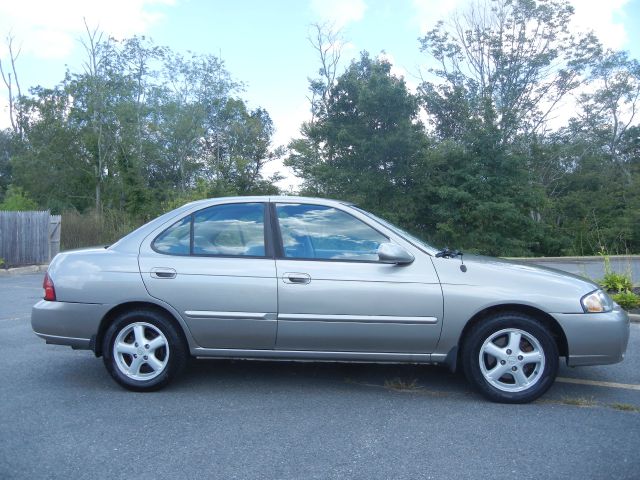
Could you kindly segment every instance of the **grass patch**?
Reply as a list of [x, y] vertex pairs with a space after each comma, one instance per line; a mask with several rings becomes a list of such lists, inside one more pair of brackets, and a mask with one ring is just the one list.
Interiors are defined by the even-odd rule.
[[640, 407], [633, 405], [625, 403], [611, 403], [610, 407], [617, 410], [628, 412], [640, 412]]
[[417, 379], [410, 380], [406, 380], [401, 378], [395, 378], [391, 380], [385, 380], [384, 388], [399, 392], [414, 392], [418, 391], [422, 389], [422, 387], [418, 385]]
[[356, 381], [350, 378], [345, 378], [344, 381], [349, 384], [365, 387], [377, 388], [399, 392], [410, 393], [415, 393], [432, 397], [468, 396], [468, 393], [462, 393], [443, 391], [429, 390], [417, 384], [417, 380], [408, 381], [397, 378], [392, 380], [386, 380], [384, 384], [376, 384]]
[[598, 405], [598, 402], [592, 397], [588, 398], [584, 397], [561, 397], [560, 403], [567, 405], [582, 407], [593, 407]]

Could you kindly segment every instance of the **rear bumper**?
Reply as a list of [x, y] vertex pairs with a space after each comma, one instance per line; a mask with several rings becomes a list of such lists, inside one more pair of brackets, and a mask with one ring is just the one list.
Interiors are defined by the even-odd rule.
[[108, 305], [96, 304], [57, 302], [52, 302], [41, 300], [32, 307], [31, 322], [33, 331], [40, 337], [50, 344], [67, 345], [77, 349], [91, 349], [91, 337], [96, 335], [102, 318], [108, 309]]
[[630, 322], [626, 312], [616, 305], [615, 309], [609, 313], [577, 314], [552, 314], [564, 330], [568, 345], [568, 354], [567, 364], [572, 366], [611, 364], [621, 362], [626, 351], [630, 333]]

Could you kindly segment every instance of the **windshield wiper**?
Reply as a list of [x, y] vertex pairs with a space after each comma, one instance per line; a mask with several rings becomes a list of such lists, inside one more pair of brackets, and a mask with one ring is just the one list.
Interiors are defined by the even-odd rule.
[[463, 252], [459, 250], [452, 250], [447, 247], [436, 253], [435, 257], [448, 259], [453, 258], [459, 256], [461, 262], [460, 269], [463, 273], [467, 271], [467, 267], [464, 263], [463, 256]]
[[462, 258], [463, 254], [463, 252], [459, 250], [454, 250], [450, 249], [446, 246], [445, 248], [436, 253], [435, 257], [438, 258], [454, 258], [458, 256]]

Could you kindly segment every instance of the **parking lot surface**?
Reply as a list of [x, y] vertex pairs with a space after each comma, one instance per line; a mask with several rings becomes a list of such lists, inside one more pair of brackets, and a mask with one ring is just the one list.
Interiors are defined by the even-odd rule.
[[504, 405], [489, 403], [470, 389], [463, 377], [436, 366], [346, 364], [207, 360], [193, 361], [184, 376], [161, 392], [143, 394], [128, 392], [116, 385], [93, 353], [48, 345], [34, 335], [29, 325], [30, 308], [41, 296], [42, 274], [0, 277], [0, 478], [161, 478], [386, 479], [409, 478], [442, 479], [464, 478], [611, 479], [640, 479], [640, 324], [633, 324], [626, 361], [612, 366], [572, 368], [562, 367], [559, 380], [543, 398], [529, 405]]

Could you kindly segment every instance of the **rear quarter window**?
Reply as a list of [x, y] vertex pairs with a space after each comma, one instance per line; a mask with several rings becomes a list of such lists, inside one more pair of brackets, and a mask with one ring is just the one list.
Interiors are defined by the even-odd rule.
[[164, 231], [153, 241], [152, 245], [153, 249], [161, 253], [176, 255], [190, 255], [191, 216], [188, 216], [175, 223]]

